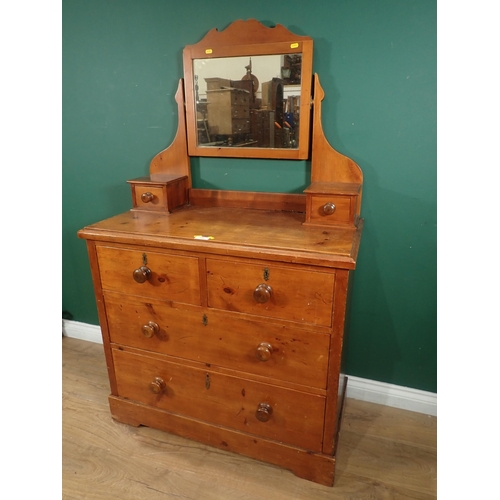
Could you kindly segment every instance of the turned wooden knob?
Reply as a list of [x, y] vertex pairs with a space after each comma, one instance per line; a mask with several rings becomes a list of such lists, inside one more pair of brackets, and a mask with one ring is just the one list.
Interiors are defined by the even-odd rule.
[[159, 377], [155, 377], [155, 379], [150, 383], [149, 388], [152, 393], [156, 394], [160, 394], [165, 390], [166, 386], [166, 385], [163, 379]]
[[327, 203], [323, 206], [323, 210], [326, 215], [330, 215], [334, 213], [336, 208], [335, 204], [334, 204], [330, 202], [328, 203]]
[[151, 271], [148, 267], [144, 266], [141, 266], [141, 267], [133, 271], [133, 276], [134, 280], [138, 283], [142, 283], [146, 282], [149, 278], [151, 273]]
[[269, 404], [265, 403], [260, 403], [257, 409], [256, 413], [256, 417], [259, 421], [263, 422], [267, 422], [270, 418], [272, 414], [273, 410], [271, 406]]
[[141, 199], [144, 203], [148, 203], [154, 200], [154, 195], [150, 192], [146, 192], [141, 195]]
[[264, 362], [269, 360], [272, 356], [273, 350], [272, 346], [269, 343], [263, 342], [261, 343], [260, 343], [256, 350], [256, 355], [259, 360]]
[[158, 324], [152, 321], [149, 321], [148, 323], [142, 326], [142, 332], [144, 336], [145, 337], [150, 338], [152, 337], [159, 332], [160, 329]]
[[270, 298], [272, 294], [272, 287], [266, 284], [259, 284], [256, 288], [253, 293], [254, 300], [258, 303], [266, 303]]

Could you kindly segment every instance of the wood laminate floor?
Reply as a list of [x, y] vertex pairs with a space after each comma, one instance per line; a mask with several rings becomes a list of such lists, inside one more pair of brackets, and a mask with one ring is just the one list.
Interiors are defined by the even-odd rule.
[[62, 500], [80, 499], [105, 500], [160, 500], [172, 499], [195, 500], [246, 500], [257, 499], [276, 500], [411, 499], [436, 499], [437, 422], [435, 417], [351, 399], [347, 399], [337, 455], [336, 483], [332, 489], [295, 477], [291, 472], [241, 456], [222, 451], [185, 439], [146, 427], [135, 428], [113, 421], [108, 408], [109, 387], [102, 345], [75, 339], [62, 337], [63, 361]]

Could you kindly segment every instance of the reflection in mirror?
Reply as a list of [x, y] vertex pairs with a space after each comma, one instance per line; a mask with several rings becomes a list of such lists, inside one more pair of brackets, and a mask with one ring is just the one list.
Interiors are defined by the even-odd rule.
[[282, 148], [297, 149], [299, 140], [299, 118], [301, 87], [301, 72], [302, 54], [295, 54], [215, 58], [205, 59], [193, 59], [194, 91], [196, 106], [197, 134], [197, 145], [204, 147], [233, 147]]

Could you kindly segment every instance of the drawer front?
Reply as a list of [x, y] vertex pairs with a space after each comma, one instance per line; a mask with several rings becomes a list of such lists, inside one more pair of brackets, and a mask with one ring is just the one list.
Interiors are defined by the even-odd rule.
[[321, 451], [325, 397], [290, 390], [229, 376], [198, 368], [188, 367], [157, 358], [113, 348], [113, 356], [119, 396], [175, 413], [308, 449], [314, 451]]
[[246, 106], [232, 106], [231, 109], [231, 116], [234, 120], [239, 118], [248, 120], [249, 118], [249, 108]]
[[249, 102], [249, 97], [248, 93], [244, 92], [231, 92], [231, 105], [234, 106], [248, 106]]
[[311, 198], [311, 203], [310, 218], [311, 222], [320, 222], [323, 224], [346, 224], [353, 223], [354, 217], [353, 219], [355, 197], [338, 195], [313, 195]]
[[325, 389], [326, 384], [330, 335], [311, 332], [250, 320], [245, 316], [183, 304], [150, 300], [146, 301], [117, 294], [106, 293], [105, 300], [111, 342], [245, 372], [302, 385]]
[[232, 133], [246, 133], [250, 132], [250, 126], [248, 118], [236, 118], [232, 120], [232, 124], [231, 127]]
[[139, 184], [134, 187], [134, 206], [143, 209], [155, 211], [164, 211], [165, 209], [166, 202], [163, 188], [159, 187], [154, 187], [146, 185], [141, 185]]
[[[97, 251], [102, 287], [104, 291], [109, 290], [146, 297], [183, 302], [193, 304], [200, 304], [199, 268], [197, 258], [160, 253], [147, 250], [143, 251], [132, 250], [115, 247], [97, 246]], [[135, 281], [142, 278], [143, 282]]]
[[208, 306], [215, 308], [289, 320], [301, 323], [308, 323], [326, 326], [331, 326], [333, 300], [334, 274], [297, 268], [289, 268], [274, 266], [271, 262], [268, 266], [211, 259], [207, 259]]

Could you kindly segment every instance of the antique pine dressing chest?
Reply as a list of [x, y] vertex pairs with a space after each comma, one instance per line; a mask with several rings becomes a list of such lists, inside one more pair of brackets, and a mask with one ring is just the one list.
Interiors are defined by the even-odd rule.
[[[234, 22], [223, 31], [211, 30], [201, 41], [184, 49], [184, 76], [177, 89], [178, 129], [172, 144], [151, 160], [150, 175], [131, 180], [132, 210], [89, 226], [78, 232], [87, 242], [111, 391], [109, 402], [113, 419], [129, 424], [149, 426], [287, 468], [297, 476], [326, 485], [333, 485], [336, 451], [347, 381], [343, 372], [344, 336], [352, 275], [355, 268], [363, 223], [360, 214], [363, 173], [353, 161], [333, 149], [324, 136], [321, 121], [321, 101], [325, 97], [317, 76], [312, 73], [313, 40], [309, 37], [295, 35], [279, 24], [271, 29], [254, 20]], [[225, 191], [192, 188], [190, 156], [309, 159], [311, 163], [311, 183], [302, 194]], [[209, 119], [216, 113], [204, 83], [218, 79], [229, 84], [220, 86], [224, 94], [247, 92], [252, 113], [272, 118], [264, 132], [257, 130], [246, 109], [249, 125], [214, 135]], [[286, 98], [289, 76], [282, 62], [293, 55], [296, 95]], [[275, 82], [280, 90], [279, 99], [261, 99], [262, 83]], [[254, 138], [270, 130], [272, 141], [257, 142]], [[239, 79], [253, 82], [254, 87], [230, 85]], [[238, 69], [222, 70], [221, 62]]]

